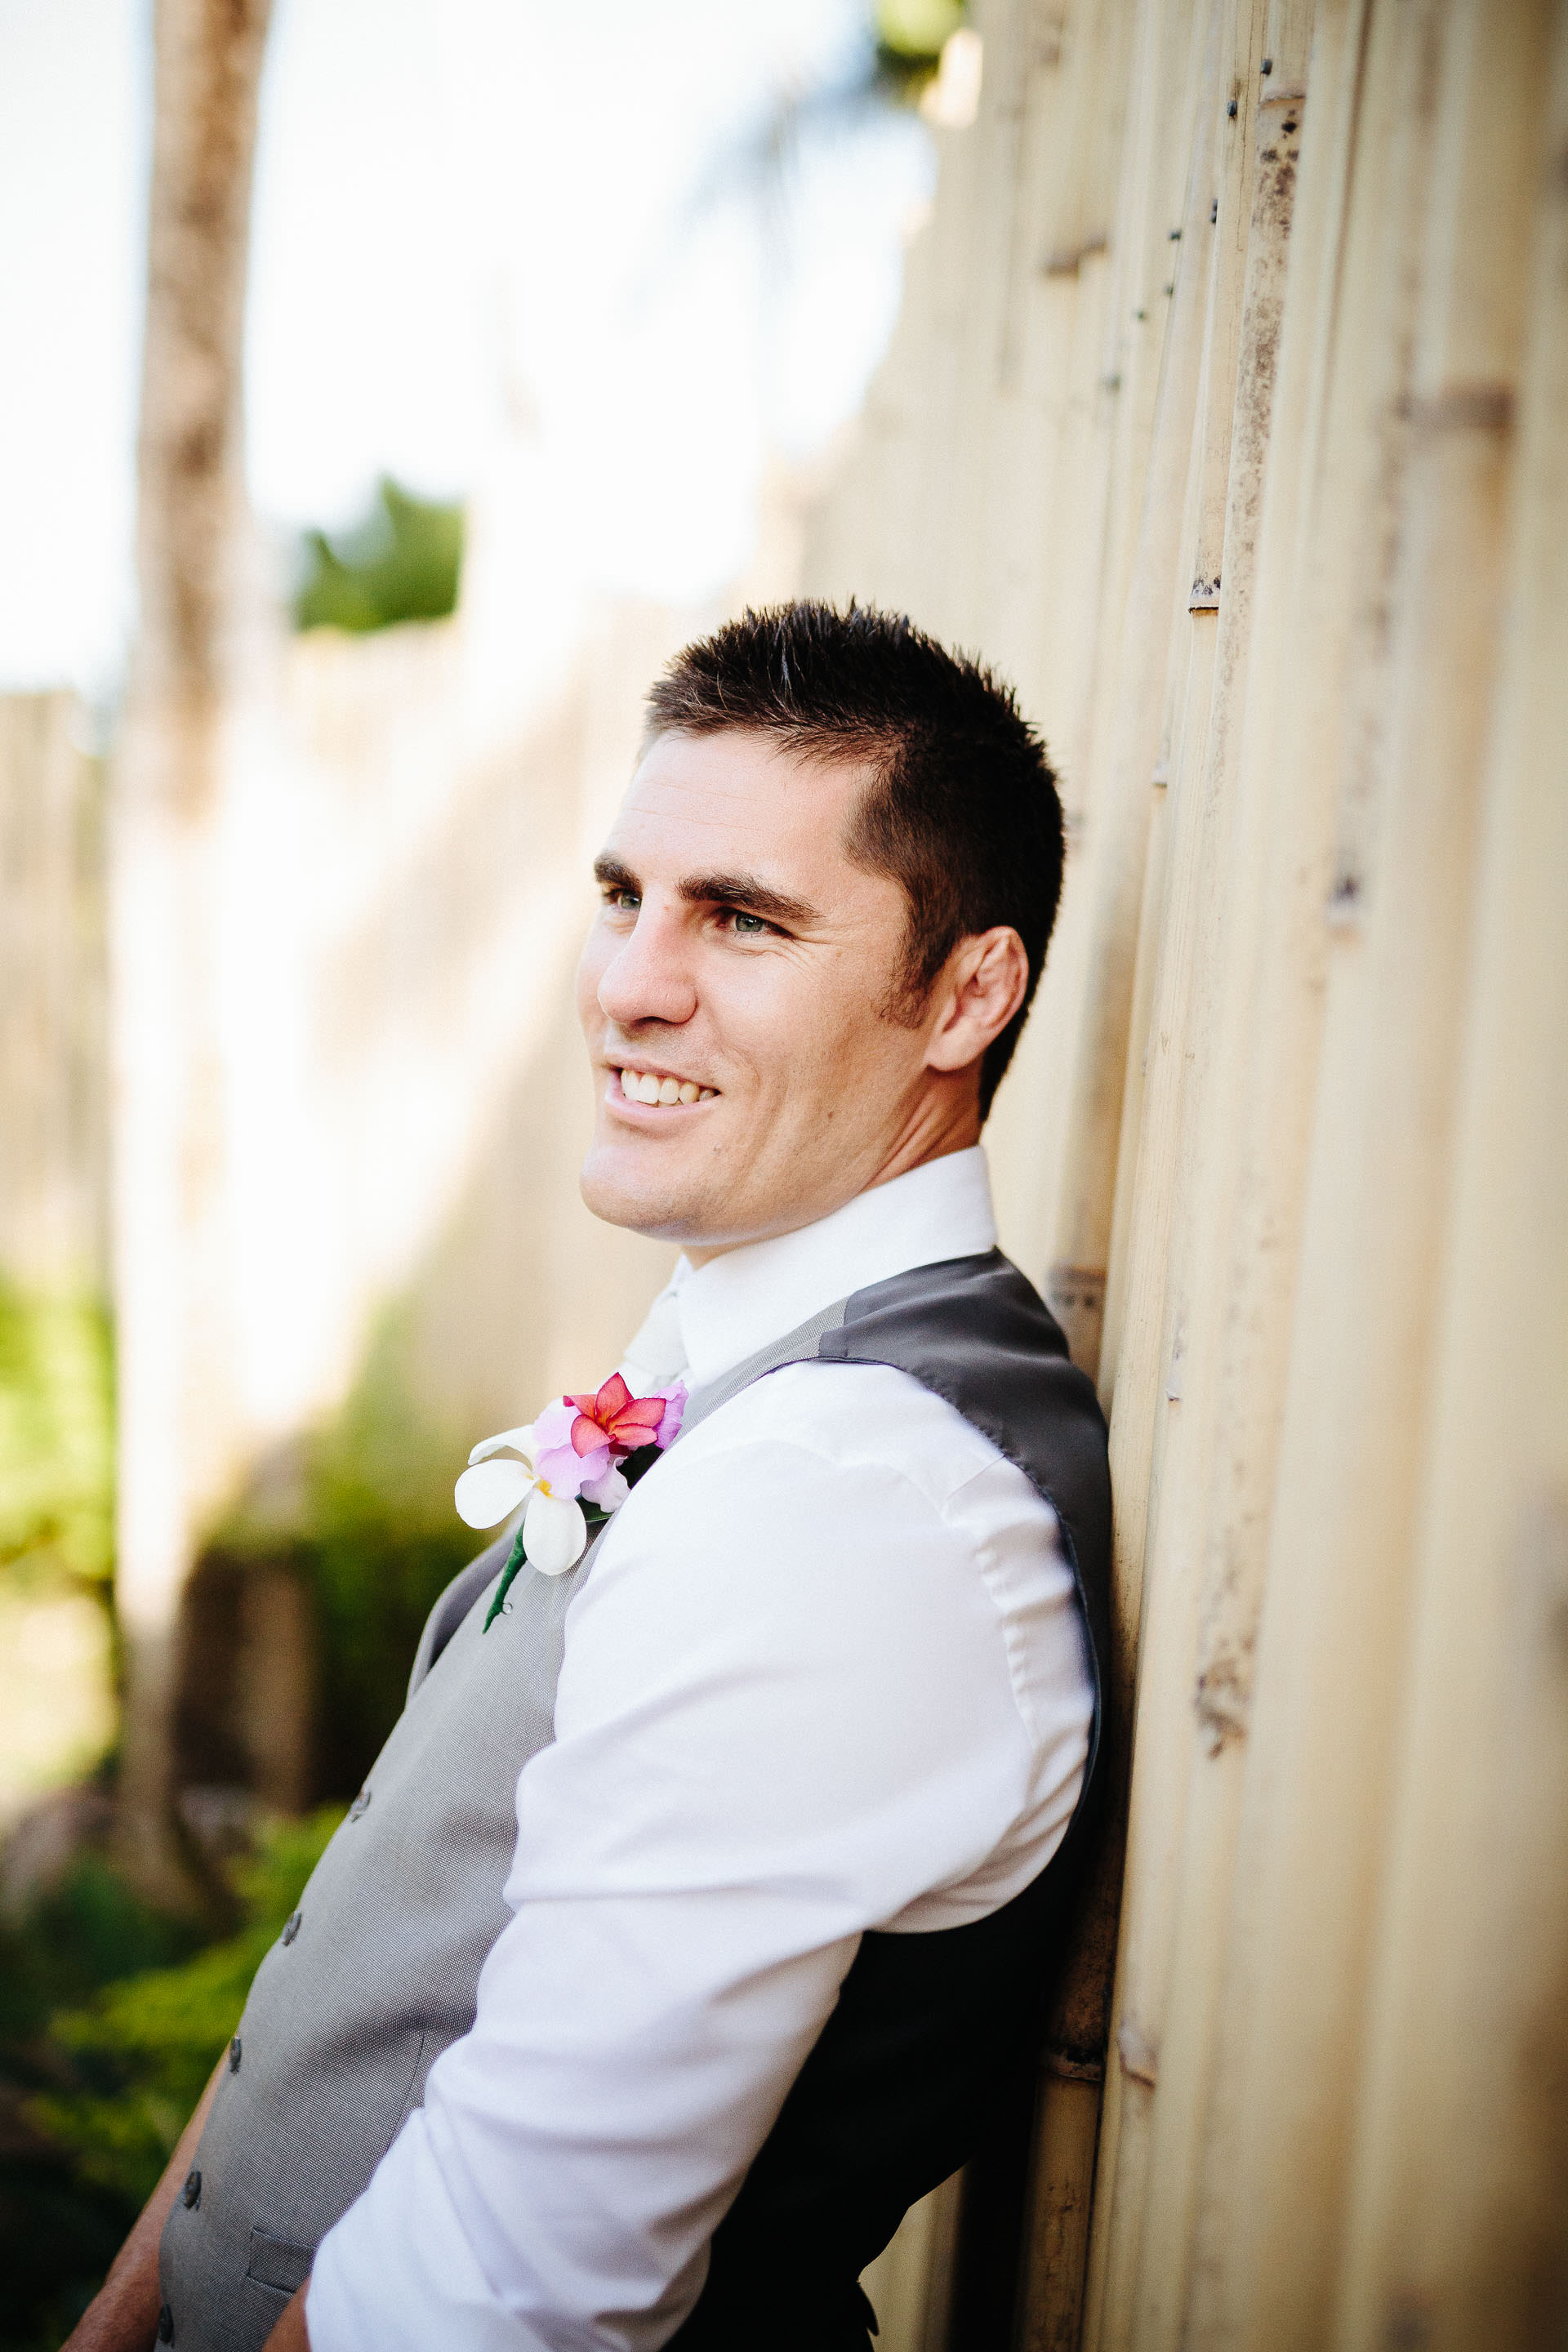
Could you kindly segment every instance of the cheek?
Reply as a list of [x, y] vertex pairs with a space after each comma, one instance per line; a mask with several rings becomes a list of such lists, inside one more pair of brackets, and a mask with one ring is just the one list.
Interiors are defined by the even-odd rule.
[[811, 985], [802, 990], [791, 1006], [786, 1029], [773, 1027], [773, 1057], [784, 1085], [805, 1097], [843, 1096], [847, 1089], [859, 1091], [864, 1081], [886, 1063], [893, 1039], [888, 1024], [880, 1015], [879, 973], [847, 956], [811, 976]]
[[854, 1013], [842, 999], [842, 975], [827, 964], [760, 956], [752, 961], [737, 959], [710, 975], [704, 995], [704, 1009], [720, 1048], [767, 1088], [789, 1092], [818, 1066], [838, 1063], [857, 1025]]
[[609, 950], [600, 926], [596, 925], [590, 932], [581, 953], [576, 972], [576, 1003], [579, 1021], [584, 1032], [591, 1035], [603, 1022], [604, 1016], [597, 997], [598, 987], [609, 960]]

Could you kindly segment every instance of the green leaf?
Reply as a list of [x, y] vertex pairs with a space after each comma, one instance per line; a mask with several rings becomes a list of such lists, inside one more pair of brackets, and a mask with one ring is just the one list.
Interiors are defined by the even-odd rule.
[[300, 630], [330, 625], [353, 633], [366, 633], [404, 621], [442, 618], [452, 613], [457, 604], [464, 545], [463, 508], [423, 501], [384, 477], [369, 517], [334, 541], [314, 529], [304, 535], [304, 579], [295, 598], [295, 622]]

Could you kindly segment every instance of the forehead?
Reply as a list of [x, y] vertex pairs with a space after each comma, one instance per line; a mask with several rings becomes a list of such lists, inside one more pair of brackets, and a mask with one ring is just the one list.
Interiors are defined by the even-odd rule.
[[652, 740], [637, 768], [605, 846], [652, 879], [704, 870], [746, 871], [770, 880], [787, 872], [796, 886], [813, 881], [819, 891], [835, 874], [847, 885], [857, 873], [843, 853], [850, 813], [870, 773], [865, 763], [803, 758], [760, 732], [734, 730], [697, 737], [667, 732]]

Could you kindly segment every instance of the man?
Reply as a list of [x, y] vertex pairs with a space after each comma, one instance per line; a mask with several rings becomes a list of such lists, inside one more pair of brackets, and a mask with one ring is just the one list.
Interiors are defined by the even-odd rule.
[[501, 1596], [506, 1535], [444, 1595], [425, 1632], [405, 1715], [254, 1986], [240, 2028], [160, 2188], [73, 2344], [331, 2352], [637, 2352], [664, 2344], [865, 2351], [869, 2310], [856, 2281], [911, 2202], [964, 2161], [996, 2092], [1027, 2068], [1093, 1772], [1109, 1530], [1103, 1422], [1046, 1309], [997, 1251], [979, 1132], [1038, 982], [1061, 879], [1061, 817], [1049, 766], [1007, 691], [895, 617], [801, 604], [739, 620], [686, 651], [652, 691], [645, 751], [597, 866], [604, 903], [580, 966], [580, 1010], [600, 1101], [582, 1190], [600, 1217], [684, 1244], [685, 1257], [627, 1359], [635, 1394], [686, 1383], [687, 1423], [566, 1574], [523, 1570]]

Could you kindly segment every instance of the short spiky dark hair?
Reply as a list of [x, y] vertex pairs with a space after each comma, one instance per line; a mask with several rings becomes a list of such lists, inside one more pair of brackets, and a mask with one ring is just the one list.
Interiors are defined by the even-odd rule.
[[647, 694], [648, 734], [760, 730], [805, 755], [870, 763], [874, 777], [852, 820], [846, 851], [859, 866], [900, 882], [910, 905], [905, 964], [890, 1010], [914, 1018], [954, 947], [965, 937], [1004, 924], [1017, 931], [1027, 959], [1028, 982], [1023, 1005], [987, 1051], [980, 1072], [983, 1118], [1014, 1052], [1039, 979], [1059, 899], [1064, 848], [1060, 803], [1043, 744], [1018, 711], [1015, 692], [976, 661], [951, 654], [906, 619], [852, 601], [842, 610], [807, 600], [748, 612], [679, 653]]

